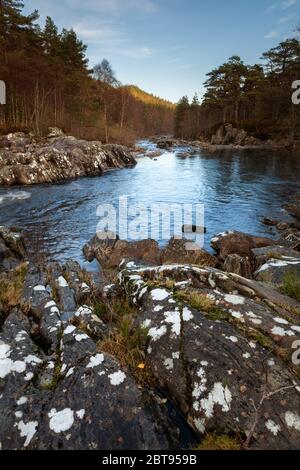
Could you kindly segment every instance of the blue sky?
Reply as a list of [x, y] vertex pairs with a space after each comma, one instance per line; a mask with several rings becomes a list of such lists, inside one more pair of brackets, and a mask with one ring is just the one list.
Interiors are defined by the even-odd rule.
[[74, 28], [78, 35], [88, 46], [87, 53], [91, 66], [105, 58], [111, 62], [120, 81], [125, 84], [135, 84], [150, 92], [175, 102], [185, 93], [191, 98], [196, 91], [201, 97], [206, 73], [226, 60], [232, 55], [239, 55], [248, 63], [258, 62], [261, 53], [276, 45], [282, 40], [292, 35], [295, 28], [300, 22], [300, 0], [24, 0], [26, 11], [39, 10], [42, 23], [46, 15], [51, 16], [59, 27]]

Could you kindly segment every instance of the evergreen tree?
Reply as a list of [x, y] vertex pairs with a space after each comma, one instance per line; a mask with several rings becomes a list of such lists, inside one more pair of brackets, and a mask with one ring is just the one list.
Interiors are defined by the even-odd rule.
[[185, 96], [181, 98], [181, 99], [178, 103], [176, 108], [175, 115], [175, 136], [180, 138], [184, 138], [186, 136], [186, 132], [188, 128], [188, 121], [190, 108], [188, 96]]
[[60, 39], [57, 27], [51, 17], [47, 16], [44, 29], [42, 34], [44, 54], [49, 57], [56, 58], [60, 55]]

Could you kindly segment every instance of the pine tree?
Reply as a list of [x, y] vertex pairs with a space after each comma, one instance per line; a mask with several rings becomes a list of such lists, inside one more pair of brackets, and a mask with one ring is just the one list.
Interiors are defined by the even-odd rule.
[[44, 54], [51, 58], [55, 58], [59, 56], [60, 50], [60, 38], [58, 33], [58, 29], [51, 17], [47, 16], [44, 29], [42, 34]]
[[188, 125], [189, 111], [190, 109], [189, 100], [187, 96], [185, 96], [181, 98], [181, 99], [178, 103], [176, 108], [175, 117], [175, 136], [181, 138], [187, 137], [186, 136], [186, 132], [189, 126]]
[[77, 69], [82, 71], [86, 71], [88, 60], [85, 55], [87, 47], [78, 39], [76, 34], [73, 29], [69, 30], [63, 29], [60, 38], [61, 44], [60, 49], [60, 53], [68, 67], [73, 70]]
[[3, 59], [5, 59], [7, 51], [12, 50], [20, 46], [20, 40], [25, 41], [31, 38], [25, 33], [34, 32], [36, 25], [33, 24], [39, 17], [37, 10], [27, 16], [22, 13], [24, 5], [20, 0], [0, 0], [0, 45]]

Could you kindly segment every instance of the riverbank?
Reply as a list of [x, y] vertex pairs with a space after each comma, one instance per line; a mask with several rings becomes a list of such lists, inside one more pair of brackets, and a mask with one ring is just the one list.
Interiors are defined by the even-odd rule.
[[299, 142], [287, 139], [283, 139], [276, 141], [270, 139], [268, 140], [263, 140], [247, 133], [245, 130], [236, 128], [231, 124], [226, 124], [221, 126], [209, 137], [201, 137], [194, 141], [188, 141], [181, 139], [177, 139], [170, 136], [155, 138], [153, 139], [157, 144], [158, 148], [169, 150], [173, 148], [182, 146], [189, 147], [194, 150], [203, 149], [212, 153], [237, 150], [238, 151], [253, 151], [257, 150], [262, 151], [269, 151], [276, 152], [281, 151], [299, 153]]
[[45, 183], [54, 183], [86, 176], [100, 176], [108, 169], [134, 166], [136, 162], [130, 149], [119, 145], [104, 145], [100, 142], [96, 141], [89, 142], [65, 135], [58, 129], [51, 129], [48, 137], [44, 139], [36, 139], [31, 134], [15, 133], [0, 137], [0, 185], [12, 186], [17, 185], [23, 185], [27, 186]]
[[[149, 240], [131, 243], [123, 240], [104, 241], [95, 236], [83, 249], [88, 262], [97, 259], [102, 271], [90, 274], [71, 260], [64, 264], [30, 261], [21, 233], [0, 227], [0, 355], [0, 382], [1, 386], [0, 417], [0, 438], [2, 449], [152, 449], [161, 450], [187, 448], [236, 450], [241, 449], [295, 449], [300, 447], [299, 413], [300, 405], [300, 371], [293, 345], [300, 337], [300, 251], [295, 242], [300, 233], [295, 221], [283, 231], [277, 241], [232, 231], [216, 235], [211, 242], [216, 254], [212, 255], [202, 250], [192, 253], [186, 250], [184, 240], [171, 240], [166, 248], [161, 250], [156, 242]], [[288, 210], [297, 218], [299, 213], [299, 198], [293, 201]], [[170, 411], [170, 407], [180, 412], [180, 423]]]

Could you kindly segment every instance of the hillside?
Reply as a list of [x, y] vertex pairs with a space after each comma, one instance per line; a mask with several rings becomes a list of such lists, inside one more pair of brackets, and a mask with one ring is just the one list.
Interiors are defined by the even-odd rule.
[[173, 103], [169, 101], [156, 96], [145, 91], [134, 85], [123, 86], [124, 89], [129, 91], [132, 96], [137, 100], [143, 102], [144, 104], [164, 107], [170, 109], [175, 110], [176, 105]]

